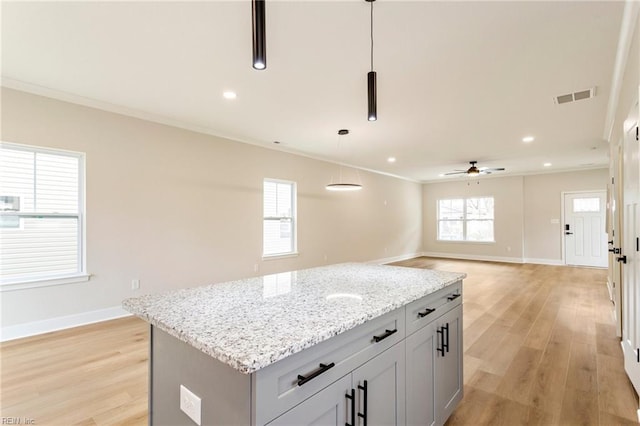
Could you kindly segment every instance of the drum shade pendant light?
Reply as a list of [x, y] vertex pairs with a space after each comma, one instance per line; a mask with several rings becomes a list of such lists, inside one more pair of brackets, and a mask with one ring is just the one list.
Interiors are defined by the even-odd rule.
[[266, 67], [266, 50], [265, 27], [265, 0], [252, 0], [252, 21], [253, 43], [253, 68], [257, 70], [264, 70]]
[[[338, 173], [338, 181], [334, 183], [333, 178], [330, 184], [326, 185], [326, 189], [330, 191], [356, 191], [362, 189], [362, 185], [359, 183], [351, 182], [347, 182], [343, 180], [342, 165], [340, 163]], [[338, 130], [338, 156], [340, 153], [340, 138], [341, 136], [349, 134], [349, 130], [345, 129]], [[357, 170], [356, 171], [359, 181], [359, 174]]]
[[375, 0], [364, 0], [370, 3], [370, 37], [371, 43], [370, 45], [371, 69], [367, 76], [368, 88], [368, 121], [377, 121], [377, 73], [373, 69], [373, 52], [374, 54], [373, 45], [373, 4]]

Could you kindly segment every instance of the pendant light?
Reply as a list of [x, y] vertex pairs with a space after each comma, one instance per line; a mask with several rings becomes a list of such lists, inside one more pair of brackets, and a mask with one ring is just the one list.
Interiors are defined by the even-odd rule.
[[265, 0], [252, 0], [252, 21], [253, 43], [253, 68], [257, 70], [264, 70], [266, 67], [266, 51], [265, 28]]
[[370, 65], [370, 71], [367, 76], [368, 90], [368, 121], [377, 121], [377, 73], [373, 69], [373, 2], [376, 0], [364, 0], [370, 3], [370, 56], [371, 60]]
[[[338, 173], [338, 180], [335, 184], [333, 181], [333, 177], [330, 184], [326, 185], [326, 189], [330, 191], [354, 191], [361, 190], [362, 186], [360, 183], [346, 182], [343, 180], [342, 169], [342, 165], [340, 163]], [[338, 155], [340, 155], [340, 137], [349, 134], [349, 130], [345, 129], [338, 130]], [[356, 168], [356, 173], [359, 179], [359, 173]]]

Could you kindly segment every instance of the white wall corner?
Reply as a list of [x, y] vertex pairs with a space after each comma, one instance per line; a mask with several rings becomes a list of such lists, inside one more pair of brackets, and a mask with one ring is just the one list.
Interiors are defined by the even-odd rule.
[[71, 315], [52, 318], [51, 319], [43, 320], [3, 327], [0, 330], [0, 342], [2, 342], [46, 333], [109, 320], [132, 315], [120, 306], [118, 306]]

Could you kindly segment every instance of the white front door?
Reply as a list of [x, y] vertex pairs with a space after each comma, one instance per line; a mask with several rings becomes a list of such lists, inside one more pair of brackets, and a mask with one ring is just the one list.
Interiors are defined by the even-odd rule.
[[606, 211], [606, 191], [566, 193], [564, 199], [565, 222], [564, 226], [565, 248], [565, 260], [568, 265], [603, 267], [607, 267], [608, 262], [607, 237], [605, 225]]

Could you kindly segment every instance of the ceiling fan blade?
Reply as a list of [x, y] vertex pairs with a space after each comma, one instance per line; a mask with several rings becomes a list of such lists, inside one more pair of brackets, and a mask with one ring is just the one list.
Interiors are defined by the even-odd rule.
[[489, 169], [485, 169], [485, 171], [503, 171], [506, 169], [504, 168], [487, 168]]
[[468, 172], [466, 171], [458, 171], [456, 172], [452, 172], [446, 173], [443, 175], [450, 175], [465, 174]]

